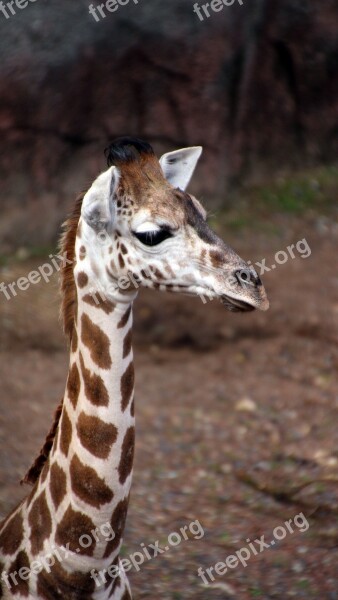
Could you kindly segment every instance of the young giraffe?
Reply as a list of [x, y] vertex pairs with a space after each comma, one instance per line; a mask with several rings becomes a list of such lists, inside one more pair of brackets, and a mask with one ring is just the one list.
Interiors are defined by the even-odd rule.
[[62, 270], [63, 314], [65, 330], [71, 340], [70, 367], [63, 403], [57, 411], [54, 425], [39, 456], [25, 478], [26, 482], [35, 483], [31, 493], [4, 521], [0, 529], [0, 563], [2, 570], [2, 598], [32, 598], [42, 600], [126, 600], [132, 597], [123, 568], [119, 569], [119, 557], [128, 504], [134, 452], [134, 373], [131, 341], [132, 307], [139, 285], [220, 299], [229, 310], [238, 311], [269, 308], [265, 291], [255, 271], [218, 238], [207, 225], [205, 211], [196, 199], [184, 192], [201, 153], [201, 147], [189, 148], [166, 154], [158, 161], [149, 145], [137, 139], [120, 138], [106, 150], [109, 168], [96, 179], [86, 194], [78, 200], [63, 237], [62, 250], [69, 260]]

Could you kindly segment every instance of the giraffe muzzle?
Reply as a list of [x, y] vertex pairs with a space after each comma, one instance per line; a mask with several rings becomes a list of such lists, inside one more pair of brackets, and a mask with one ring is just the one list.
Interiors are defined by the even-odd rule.
[[246, 266], [234, 271], [231, 278], [232, 283], [231, 292], [221, 294], [221, 301], [226, 308], [232, 312], [249, 312], [257, 309], [265, 311], [269, 308], [269, 303], [266, 292], [261, 280], [254, 269], [251, 267]]

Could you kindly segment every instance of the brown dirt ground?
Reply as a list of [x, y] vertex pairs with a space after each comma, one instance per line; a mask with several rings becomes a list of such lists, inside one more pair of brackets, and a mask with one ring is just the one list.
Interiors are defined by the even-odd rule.
[[[305, 236], [312, 249], [311, 257], [291, 260], [263, 276], [272, 306], [268, 312], [232, 316], [220, 304], [143, 291], [135, 307], [135, 348], [137, 368], [137, 447], [132, 495], [124, 551], [125, 556], [157, 540], [164, 546], [170, 533], [198, 518], [206, 533], [202, 539], [185, 541], [130, 573], [135, 599], [158, 597], [169, 600], [273, 599], [284, 600], [289, 597], [322, 600], [338, 600], [338, 440], [337, 415], [338, 320], [337, 229], [311, 220], [286, 218], [279, 223], [278, 233], [257, 232], [248, 236], [246, 231], [228, 234], [228, 240], [243, 257], [255, 261], [265, 257], [270, 265], [275, 252]], [[27, 492], [18, 483], [36, 453], [50, 424], [51, 414], [62, 395], [67, 371], [67, 354], [57, 318], [58, 306], [56, 277], [52, 283], [34, 286], [8, 302], [1, 296], [1, 412], [0, 419], [1, 479], [0, 515], [4, 515]], [[247, 568], [240, 565], [204, 588], [196, 569], [213, 565], [264, 533], [269, 542], [273, 529], [303, 511], [311, 525], [307, 532], [296, 531], [249, 561]], [[2, 271], [0, 280], [12, 281], [44, 262], [40, 260], [9, 264]], [[297, 489], [306, 482], [314, 482], [301, 490]]]

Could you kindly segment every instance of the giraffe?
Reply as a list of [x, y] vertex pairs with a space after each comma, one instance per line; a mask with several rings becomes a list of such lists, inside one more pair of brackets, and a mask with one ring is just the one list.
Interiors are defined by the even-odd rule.
[[132, 344], [132, 308], [140, 287], [217, 298], [231, 311], [267, 310], [268, 302], [264, 287], [253, 267], [249, 266], [208, 227], [205, 211], [197, 199], [185, 191], [201, 154], [202, 147], [186, 148], [167, 153], [158, 160], [151, 146], [140, 139], [118, 138], [106, 150], [108, 168], [96, 178], [89, 190], [78, 198], [71, 216], [66, 222], [61, 247], [68, 259], [61, 271], [62, 313], [65, 332], [69, 338], [70, 350], [69, 370], [64, 397], [56, 412], [54, 424], [39, 455], [23, 481], [33, 484], [31, 491], [0, 526], [1, 597], [8, 599], [127, 600], [131, 598], [130, 587], [119, 556], [129, 501], [135, 440], [134, 375]]

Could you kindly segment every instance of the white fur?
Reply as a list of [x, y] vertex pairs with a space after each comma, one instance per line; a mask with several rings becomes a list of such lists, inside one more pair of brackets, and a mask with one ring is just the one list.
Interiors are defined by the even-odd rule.
[[99, 175], [95, 180], [85, 195], [82, 204], [82, 216], [87, 223], [96, 230], [101, 230], [114, 221], [115, 206], [113, 200], [114, 194], [119, 178], [119, 173], [117, 168], [113, 166]]
[[181, 149], [171, 152], [165, 154], [161, 157], [160, 162], [161, 167], [166, 178], [173, 187], [178, 188], [184, 191], [187, 187], [195, 169], [198, 161], [202, 153], [202, 147], [199, 146]]

